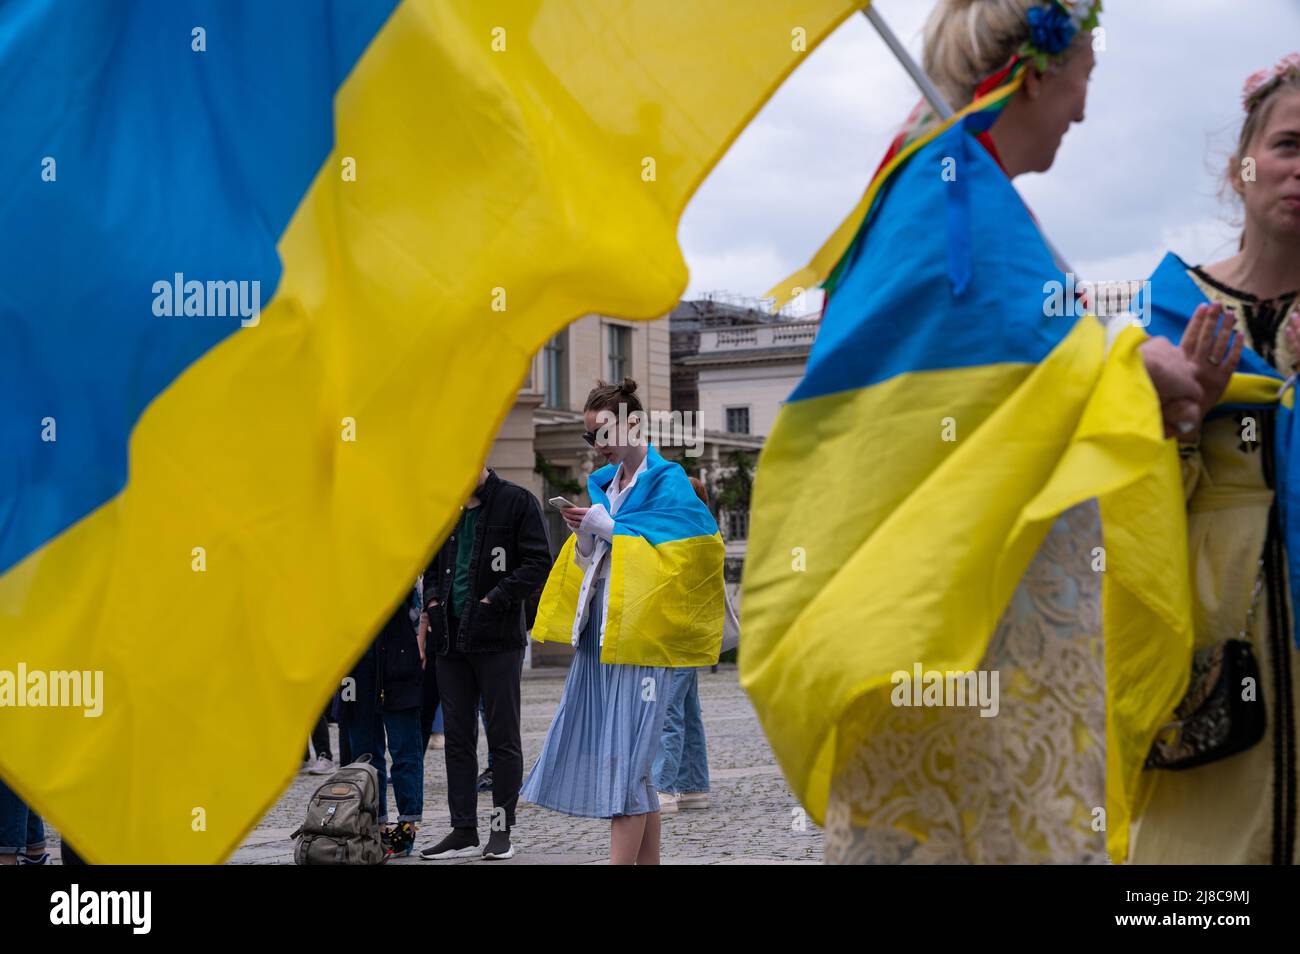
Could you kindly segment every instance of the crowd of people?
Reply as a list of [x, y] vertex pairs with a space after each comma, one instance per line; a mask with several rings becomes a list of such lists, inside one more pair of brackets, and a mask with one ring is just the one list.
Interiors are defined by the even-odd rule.
[[[518, 800], [575, 816], [609, 819], [611, 863], [658, 863], [662, 812], [708, 808], [710, 780], [697, 677], [738, 625], [723, 593], [720, 552], [707, 551], [700, 568], [679, 562], [675, 545], [717, 535], [701, 486], [634, 433], [644, 409], [632, 380], [595, 386], [585, 405], [586, 442], [607, 462], [587, 482], [591, 504], [560, 509], [571, 536], [555, 559], [539, 503], [529, 492], [485, 467], [451, 534], [359, 661], [313, 733], [304, 770], [324, 776], [334, 769], [327, 722], [339, 723], [339, 764], [369, 755], [379, 772], [384, 846], [388, 856], [511, 858]], [[1154, 328], [1140, 355], [1161, 406], [1163, 433], [1178, 444], [1185, 493], [1196, 654], [1180, 731], [1152, 750], [1150, 790], [1134, 829], [1130, 860], [1149, 863], [1295, 863], [1298, 771], [1296, 688], [1300, 675], [1290, 583], [1298, 555], [1288, 545], [1278, 463], [1294, 450], [1273, 426], [1283, 410], [1235, 401], [1230, 387], [1238, 370], [1270, 378], [1283, 396], [1300, 370], [1300, 53], [1247, 79], [1240, 134], [1222, 181], [1244, 210], [1239, 248], [1219, 261], [1191, 265], [1171, 256], [1153, 279], [1153, 294], [1179, 307], [1175, 327]], [[1000, 716], [988, 721], [963, 711], [896, 711], [865, 735], [845, 736], [831, 771], [826, 848], [828, 860], [864, 862], [1099, 862], [1107, 860], [1104, 829], [1087, 821], [1106, 800], [1106, 703], [1100, 580], [1088, 562], [1102, 536], [1097, 504], [1089, 500], [1057, 518], [994, 631], [980, 667], [1004, 673]], [[1029, 0], [939, 0], [925, 32], [925, 70], [952, 104], [971, 103], [1030, 46], [1031, 66], [1001, 116], [978, 140], [1008, 179], [1050, 170], [1067, 129], [1083, 120], [1094, 53], [1087, 31], [1045, 50], [1044, 17], [1094, 22], [1100, 4]], [[569, 642], [576, 651], [545, 740], [527, 774], [521, 740], [521, 667], [529, 635]], [[1214, 716], [1223, 732], [1197, 737], [1189, 715], [1211, 695], [1233, 651], [1257, 677], [1258, 732], [1230, 702]], [[41, 864], [49, 860], [42, 819], [0, 784], [0, 864]], [[431, 746], [444, 752], [451, 829], [419, 848], [425, 760]], [[489, 763], [481, 773], [476, 746], [480, 719], [486, 729]], [[489, 790], [493, 809], [481, 820], [478, 794]], [[386, 807], [390, 774], [397, 815]]]
[[[388, 857], [413, 853], [423, 811], [424, 759], [433, 739], [444, 754], [451, 831], [418, 850], [421, 859], [510, 859], [518, 798], [567, 814], [611, 819], [611, 861], [651, 864], [659, 859], [659, 811], [708, 809], [708, 763], [695, 668], [601, 662], [602, 637], [610, 625], [609, 585], [617, 520], [668, 503], [690, 511], [703, 531], [717, 534], [702, 485], [636, 435], [644, 411], [632, 380], [594, 387], [586, 401], [586, 441], [609, 465], [592, 476], [593, 505], [563, 507], [563, 517], [574, 533], [574, 546], [560, 555], [583, 573], [581, 599], [567, 609], [576, 652], [550, 731], [525, 785], [521, 731], [521, 682], [526, 643], [555, 560], [537, 498], [485, 466], [454, 527], [418, 582], [359, 661], [330, 706], [339, 726], [340, 758], [345, 763], [368, 754], [379, 775], [382, 840]], [[710, 580], [726, 613], [702, 631], [703, 657], [715, 662], [726, 632], [729, 646], [736, 643], [738, 622], [723, 593], [720, 564]], [[311, 738], [316, 757], [304, 757], [304, 771], [324, 775], [333, 771], [326, 711]], [[480, 837], [479, 796], [490, 791], [492, 807], [486, 818], [486, 842]], [[481, 773], [478, 758], [479, 720], [485, 726], [489, 761]], [[398, 814], [393, 819], [386, 804], [389, 773]], [[645, 492], [631, 496], [640, 481]]]

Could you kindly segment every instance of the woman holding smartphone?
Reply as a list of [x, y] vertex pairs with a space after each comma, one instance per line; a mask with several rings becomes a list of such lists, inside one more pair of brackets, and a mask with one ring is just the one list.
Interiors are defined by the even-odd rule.
[[631, 378], [619, 384], [600, 384], [590, 392], [584, 408], [587, 441], [607, 463], [588, 477], [591, 506], [561, 508], [572, 533], [547, 580], [532, 638], [571, 643], [577, 649], [560, 702], [540, 754], [521, 792], [523, 799], [567, 814], [611, 819], [610, 861], [614, 864], [658, 864], [660, 857], [660, 808], [652, 774], [675, 668], [709, 665], [717, 660], [723, 630], [723, 545], [713, 517], [696, 495], [683, 468], [665, 459], [640, 436], [644, 411]]

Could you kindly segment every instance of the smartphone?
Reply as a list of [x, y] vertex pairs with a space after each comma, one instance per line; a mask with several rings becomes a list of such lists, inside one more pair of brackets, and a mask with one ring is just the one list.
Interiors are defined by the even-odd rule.
[[549, 499], [548, 504], [557, 509], [574, 508], [578, 506], [562, 496], [557, 496]]

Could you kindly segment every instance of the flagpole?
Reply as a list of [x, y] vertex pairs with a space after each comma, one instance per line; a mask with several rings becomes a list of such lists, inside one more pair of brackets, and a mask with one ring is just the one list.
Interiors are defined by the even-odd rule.
[[909, 74], [930, 106], [941, 120], [949, 120], [955, 112], [922, 68], [913, 59], [881, 16], [873, 4], [861, 11], [872, 25], [885, 43]]
[[[909, 74], [932, 109], [943, 122], [955, 116], [953, 109], [922, 68], [912, 57], [872, 4], [861, 11], [899, 62]], [[1040, 235], [1061, 270], [1067, 273], [1073, 272], [1066, 260], [1042, 228], [1038, 226]]]

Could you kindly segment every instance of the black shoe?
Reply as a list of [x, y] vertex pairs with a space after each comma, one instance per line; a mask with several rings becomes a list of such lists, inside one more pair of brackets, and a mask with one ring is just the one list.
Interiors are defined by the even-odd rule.
[[514, 856], [514, 850], [510, 837], [509, 829], [501, 831], [492, 831], [487, 844], [482, 853], [483, 860], [505, 860]]
[[479, 793], [492, 791], [494, 782], [493, 770], [489, 768], [484, 771], [477, 779], [477, 790]]
[[477, 831], [471, 828], [454, 828], [450, 834], [436, 844], [421, 850], [420, 857], [424, 860], [442, 860], [463, 857], [469, 857], [479, 854], [479, 842]]

